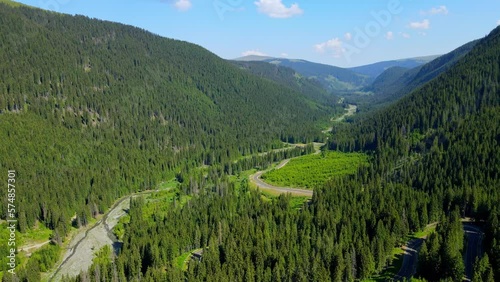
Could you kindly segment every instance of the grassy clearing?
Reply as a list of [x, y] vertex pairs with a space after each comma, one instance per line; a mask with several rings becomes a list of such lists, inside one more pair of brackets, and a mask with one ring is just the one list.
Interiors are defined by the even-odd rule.
[[187, 195], [181, 195], [177, 189], [170, 190], [160, 190], [160, 191], [146, 196], [145, 199], [147, 204], [143, 207], [143, 218], [151, 218], [155, 215], [165, 214], [169, 210], [173, 208], [179, 208], [186, 204], [192, 197]]
[[242, 183], [242, 182], [246, 182], [247, 183], [250, 176], [251, 175], [257, 172], [257, 170], [255, 169], [250, 169], [252, 170], [243, 171], [240, 173], [236, 175], [230, 175], [229, 177], [229, 181], [235, 184], [235, 190], [238, 194], [241, 189]]
[[[7, 264], [9, 260], [6, 256], [10, 254], [10, 250], [11, 246], [8, 246], [9, 239], [10, 237], [10, 232], [8, 228], [7, 230], [8, 225], [6, 221], [3, 221], [0, 225], [0, 238], [1, 242], [0, 247], [0, 280], [3, 276], [3, 270], [7, 271], [8, 269]], [[16, 238], [19, 238], [20, 234], [17, 230], [16, 233]], [[18, 263], [18, 265], [20, 261], [22, 264], [22, 259], [18, 257], [16, 258], [19, 259]]]
[[190, 262], [192, 253], [194, 253], [202, 250], [201, 248], [199, 249], [197, 249], [184, 253], [175, 259], [174, 262], [176, 267], [184, 271], [187, 271], [189, 263]]
[[183, 254], [175, 259], [175, 266], [179, 269], [186, 271], [188, 266], [188, 263], [191, 257], [191, 252], [187, 252]]
[[301, 209], [305, 203], [309, 201], [311, 199], [308, 197], [296, 196], [298, 197], [292, 197], [290, 203], [291, 208], [294, 209]]
[[[290, 201], [289, 205], [292, 210], [297, 210], [302, 208], [304, 204], [310, 200], [310, 197], [300, 196], [292, 196], [290, 200]], [[263, 201], [268, 202], [272, 202], [276, 200], [280, 195], [281, 194], [274, 194], [269, 192], [263, 191], [261, 191], [261, 197]]]
[[424, 228], [424, 230], [416, 232], [410, 235], [410, 239], [418, 238], [423, 239], [427, 238], [429, 235], [435, 231], [437, 224], [430, 224]]
[[49, 240], [52, 233], [53, 232], [42, 223], [38, 222], [37, 221], [35, 225], [36, 226], [24, 233], [19, 233], [19, 236], [16, 238], [19, 238], [19, 246], [25, 246], [34, 244], [38, 244]]
[[262, 193], [261, 196], [262, 201], [265, 202], [272, 202], [272, 198], [276, 196], [269, 196], [269, 194], [265, 195], [267, 194]]
[[272, 169], [261, 177], [268, 183], [276, 186], [280, 186], [311, 189], [336, 176], [340, 176], [350, 174], [354, 174], [360, 166], [368, 164], [368, 156], [361, 153], [351, 153], [333, 152], [329, 151], [316, 155], [309, 155], [293, 159], [284, 167], [280, 169]]
[[165, 190], [172, 189], [178, 187], [179, 183], [176, 178], [172, 178], [171, 180], [162, 182], [157, 185], [157, 189], [160, 190]]
[[363, 280], [365, 282], [370, 282], [377, 281], [375, 282], [389, 281], [394, 277], [401, 267], [403, 262], [403, 258], [404, 252], [402, 248], [394, 248], [392, 252], [391, 257], [392, 263], [379, 274], [367, 279]]

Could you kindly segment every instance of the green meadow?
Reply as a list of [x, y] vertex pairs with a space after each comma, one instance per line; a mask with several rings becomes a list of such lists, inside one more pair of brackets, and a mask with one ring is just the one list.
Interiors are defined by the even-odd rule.
[[318, 185], [322, 184], [329, 179], [338, 176], [346, 175], [355, 173], [359, 167], [368, 164], [368, 155], [360, 153], [345, 153], [333, 151], [329, 152], [322, 152], [321, 154], [309, 155], [292, 159], [287, 165], [280, 169], [273, 169], [263, 175], [262, 179], [268, 183], [273, 185], [300, 188], [305, 188], [312, 189]]

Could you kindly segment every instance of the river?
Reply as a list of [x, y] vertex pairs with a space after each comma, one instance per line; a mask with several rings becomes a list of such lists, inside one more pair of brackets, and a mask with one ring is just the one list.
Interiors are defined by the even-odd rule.
[[130, 207], [130, 199], [135, 196], [150, 194], [156, 192], [155, 190], [132, 194], [124, 197], [117, 201], [103, 217], [89, 229], [83, 230], [73, 237], [61, 262], [58, 266], [54, 273], [50, 275], [49, 281], [62, 281], [63, 275], [74, 277], [78, 275], [83, 271], [87, 271], [91, 266], [95, 254], [106, 245], [110, 246], [116, 253], [121, 246], [112, 230], [116, 225], [121, 217], [127, 214]]

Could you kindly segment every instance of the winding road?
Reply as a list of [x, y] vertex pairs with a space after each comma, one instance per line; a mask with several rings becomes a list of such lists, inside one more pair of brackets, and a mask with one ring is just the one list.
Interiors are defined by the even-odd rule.
[[466, 250], [464, 258], [465, 269], [466, 279], [471, 280], [473, 273], [473, 266], [477, 257], [480, 257], [482, 254], [482, 247], [483, 233], [481, 229], [471, 224], [464, 223], [463, 227], [466, 237], [467, 243]]
[[[265, 182], [260, 177], [270, 169], [264, 171], [260, 171], [254, 174], [249, 177], [251, 182], [256, 185], [259, 189], [273, 193], [280, 194], [286, 194], [290, 193], [291, 195], [298, 196], [313, 197], [313, 190], [302, 189], [298, 188], [286, 187], [282, 187], [274, 186]], [[326, 144], [322, 143], [313, 143], [316, 150], [315, 154], [321, 153], [321, 147]], [[287, 165], [291, 159], [285, 159], [274, 169], [280, 169]]]
[[[473, 266], [477, 257], [482, 256], [482, 246], [483, 234], [482, 230], [478, 227], [464, 221], [463, 226], [467, 242], [464, 259], [466, 280], [471, 281], [473, 273]], [[399, 272], [394, 276], [394, 281], [402, 281], [406, 279], [409, 279], [415, 274], [418, 261], [418, 252], [423, 243], [426, 238], [417, 238], [409, 241], [403, 248], [404, 252], [403, 262]], [[432, 225], [438, 224], [436, 222]]]
[[[250, 176], [250, 178], [251, 182], [258, 186], [261, 190], [265, 191], [269, 191], [275, 193], [281, 194], [285, 194], [289, 193], [296, 196], [302, 196], [311, 197], [313, 196], [313, 192], [312, 190], [308, 190], [288, 187], [279, 187], [268, 184], [261, 180], [261, 176], [267, 171], [260, 171]], [[282, 162], [276, 169], [278, 169], [282, 167], [287, 164], [290, 160], [288, 159]]]
[[[300, 196], [313, 197], [313, 191], [311, 190], [297, 188], [287, 187], [280, 187], [271, 185], [265, 182], [260, 177], [269, 170], [264, 171], [260, 171], [250, 176], [250, 181], [257, 186], [261, 190], [279, 194], [285, 194], [289, 193], [295, 196]], [[343, 115], [336, 119], [331, 120], [335, 122], [340, 122], [347, 117], [355, 114], [357, 110], [357, 106], [350, 104], [348, 106], [347, 112], [343, 114]], [[292, 159], [286, 159], [279, 164], [275, 169], [279, 169], [285, 166]], [[318, 154], [322, 151], [318, 148], [325, 144], [319, 143], [314, 143], [316, 150], [315, 154]], [[328, 129], [323, 131], [323, 133], [327, 133], [332, 131], [333, 127], [328, 128]]]
[[416, 273], [416, 269], [418, 260], [418, 252], [423, 243], [424, 239], [418, 238], [409, 241], [403, 248], [404, 252], [403, 261], [402, 265], [399, 271], [394, 278], [395, 281], [403, 281], [409, 279]]
[[[271, 185], [265, 182], [260, 177], [269, 170], [260, 171], [250, 176], [250, 181], [257, 186], [261, 190], [279, 194], [285, 194], [289, 193], [295, 196], [299, 196], [312, 197], [313, 195], [313, 190], [302, 189], [289, 187], [280, 187]], [[285, 159], [274, 169], [280, 169], [287, 165], [291, 159]], [[315, 154], [318, 154], [322, 151], [318, 148], [325, 144], [319, 143], [314, 143], [316, 150]]]

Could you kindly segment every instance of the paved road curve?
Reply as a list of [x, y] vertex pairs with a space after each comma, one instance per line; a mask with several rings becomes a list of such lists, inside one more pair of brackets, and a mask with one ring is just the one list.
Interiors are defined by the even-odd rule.
[[[255, 184], [262, 190], [267, 191], [269, 191], [281, 194], [291, 193], [293, 195], [297, 196], [301, 196], [312, 197], [314, 191], [310, 190], [300, 189], [296, 188], [284, 187], [279, 187], [271, 185], [262, 181], [260, 177], [267, 171], [260, 171], [250, 176], [250, 180]], [[290, 160], [289, 159], [282, 161], [275, 169], [279, 169], [286, 165]]]
[[[296, 188], [286, 187], [282, 187], [274, 186], [262, 181], [261, 176], [269, 170], [264, 171], [260, 171], [250, 176], [250, 181], [256, 185], [262, 190], [276, 193], [281, 194], [285, 194], [289, 193], [295, 196], [299, 196], [312, 197], [313, 195], [313, 190], [302, 189]], [[316, 150], [315, 155], [322, 153], [320, 149], [324, 145], [324, 143], [313, 143]], [[291, 159], [286, 159], [281, 162], [275, 169], [280, 169], [287, 165]]]
[[[473, 267], [476, 257], [480, 257], [482, 254], [482, 247], [483, 233], [479, 227], [464, 222], [463, 227], [467, 241], [466, 251], [464, 259], [466, 280], [471, 281], [473, 271]], [[418, 261], [418, 252], [422, 244], [424, 239], [412, 239], [403, 247], [404, 251], [403, 263], [400, 270], [394, 278], [395, 281], [402, 281], [405, 279], [409, 279], [415, 274]]]
[[465, 269], [466, 278], [470, 280], [472, 279], [473, 271], [473, 267], [476, 257], [480, 257], [482, 254], [482, 245], [483, 233], [481, 229], [471, 224], [464, 224], [463, 227], [467, 241], [466, 251], [464, 259]]
[[403, 248], [405, 252], [404, 253], [403, 262], [401, 268], [394, 278], [395, 281], [402, 281], [406, 279], [410, 279], [416, 272], [416, 268], [418, 259], [418, 252], [423, 243], [424, 239], [416, 238], [418, 239], [413, 239], [408, 242]]

